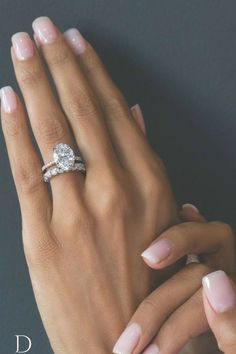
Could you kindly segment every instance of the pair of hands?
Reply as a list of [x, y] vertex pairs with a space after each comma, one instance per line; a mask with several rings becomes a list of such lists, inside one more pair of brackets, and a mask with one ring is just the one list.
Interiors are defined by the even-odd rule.
[[[135, 325], [125, 348], [116, 349], [120, 354], [141, 353], [152, 340], [160, 347], [161, 353], [176, 353], [192, 337], [208, 329], [201, 298], [201, 277], [219, 267], [231, 275], [235, 269], [232, 231], [226, 225], [219, 223], [207, 223], [199, 215], [189, 223], [173, 226], [180, 222], [176, 206], [163, 164], [150, 147], [134, 117], [140, 121], [140, 111], [134, 110], [132, 115], [124, 98], [112, 81], [91, 45], [74, 28], [63, 35], [50, 19], [43, 17], [33, 22], [36, 46], [27, 33], [15, 34], [12, 39], [12, 58], [17, 80], [23, 96], [32, 130], [45, 163], [51, 160], [53, 147], [60, 142], [66, 143], [73, 147], [78, 146], [86, 164], [87, 172], [86, 177], [74, 172], [51, 179], [51, 193], [42, 181], [41, 162], [33, 146], [24, 108], [19, 98], [9, 86], [1, 90], [2, 110], [2, 124], [14, 179], [21, 207], [23, 230], [23, 243], [35, 296], [44, 325], [55, 353], [110, 353], [115, 342], [133, 314], [137, 310], [129, 323]], [[202, 264], [191, 264], [185, 267], [184, 255], [193, 252], [202, 253]], [[50, 87], [42, 61], [42, 57], [46, 62], [55, 84], [59, 102]], [[159, 248], [155, 242], [143, 255], [150, 268], [146, 266], [140, 255], [159, 235], [163, 242]], [[168, 252], [169, 256], [160, 262], [150, 262], [154, 256], [158, 258]], [[176, 335], [173, 339], [173, 325]], [[149, 295], [158, 286], [158, 290]]]

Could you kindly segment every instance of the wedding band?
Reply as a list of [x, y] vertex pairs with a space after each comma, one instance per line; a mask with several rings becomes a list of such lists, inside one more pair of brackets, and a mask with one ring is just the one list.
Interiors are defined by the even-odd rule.
[[66, 144], [60, 143], [55, 146], [53, 150], [53, 161], [51, 161], [43, 166], [42, 169], [43, 174], [43, 178], [45, 182], [49, 182], [51, 178], [60, 174], [71, 171], [78, 171], [85, 175], [86, 171], [86, 168], [81, 156], [80, 155], [76, 156], [74, 152], [70, 146]]
[[191, 263], [200, 263], [199, 256], [196, 254], [189, 254], [187, 257], [186, 265], [190, 264]]

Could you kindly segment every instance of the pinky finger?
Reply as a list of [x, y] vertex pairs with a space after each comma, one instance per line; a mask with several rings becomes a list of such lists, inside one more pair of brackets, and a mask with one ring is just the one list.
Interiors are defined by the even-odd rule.
[[146, 136], [146, 130], [145, 123], [143, 115], [141, 108], [139, 104], [135, 104], [137, 105], [132, 106], [130, 110], [131, 110], [132, 115], [139, 127]]
[[43, 182], [41, 172], [41, 166], [40, 161], [33, 146], [23, 107], [19, 98], [10, 86], [8, 86], [1, 89], [0, 93], [1, 101], [1, 118], [3, 131], [7, 147], [11, 168], [19, 199], [24, 222], [34, 222], [35, 219], [43, 216], [47, 217], [51, 206], [48, 192], [46, 187]]

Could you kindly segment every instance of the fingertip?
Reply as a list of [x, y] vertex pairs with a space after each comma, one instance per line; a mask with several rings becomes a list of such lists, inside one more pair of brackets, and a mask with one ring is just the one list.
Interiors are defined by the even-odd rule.
[[11, 86], [4, 86], [6, 87], [2, 87], [0, 91], [1, 107], [1, 111], [4, 113], [9, 114], [13, 113], [17, 110], [18, 106], [18, 101], [17, 96], [15, 92]]
[[194, 212], [199, 214], [199, 212], [198, 208], [194, 205], [190, 203], [186, 203], [182, 205], [182, 210], [184, 211], [189, 210], [187, 211], [191, 210], [191, 212]]

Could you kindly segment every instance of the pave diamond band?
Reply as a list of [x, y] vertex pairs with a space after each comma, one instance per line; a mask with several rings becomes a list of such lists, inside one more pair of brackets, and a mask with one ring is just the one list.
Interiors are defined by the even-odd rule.
[[60, 174], [71, 171], [78, 171], [82, 173], [82, 174], [86, 174], [86, 168], [81, 156], [80, 155], [76, 156], [74, 152], [69, 145], [61, 143], [55, 146], [53, 150], [53, 161], [50, 162], [46, 164], [42, 167], [43, 177], [43, 178], [45, 182], [49, 182], [51, 178], [59, 174]]
[[85, 175], [86, 171], [84, 163], [75, 163], [75, 165], [69, 170], [64, 170], [57, 167], [55, 167], [45, 172], [43, 175], [44, 182], [49, 182], [51, 178], [52, 178], [60, 174], [71, 171], [78, 171]]

